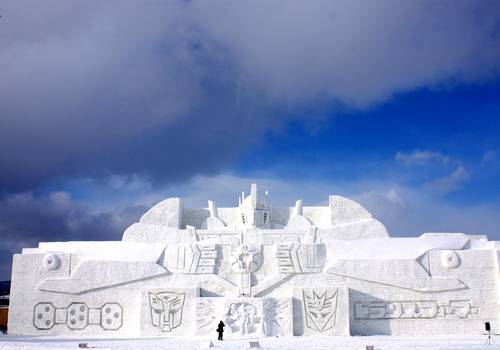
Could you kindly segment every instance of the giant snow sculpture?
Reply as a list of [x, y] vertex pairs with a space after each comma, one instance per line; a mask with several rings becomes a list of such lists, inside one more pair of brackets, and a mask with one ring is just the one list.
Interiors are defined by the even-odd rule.
[[38, 248], [26, 249], [14, 256], [9, 322], [9, 333], [26, 335], [123, 336], [213, 336], [220, 320], [226, 324], [225, 337], [230, 339], [272, 336], [315, 336], [390, 334], [399, 335], [428, 334], [482, 334], [483, 322], [489, 321], [497, 333], [500, 313], [498, 286], [499, 276], [497, 242], [489, 242], [486, 237], [459, 233], [426, 233], [416, 238], [390, 238], [384, 226], [360, 205], [344, 197], [330, 195], [328, 207], [304, 207], [300, 199], [294, 207], [272, 208], [267, 192], [262, 196], [253, 184], [250, 195], [241, 194], [237, 208], [219, 208], [210, 200], [207, 208], [184, 208], [179, 198], [170, 198], [156, 205], [126, 230], [121, 242], [68, 242], [40, 243]]

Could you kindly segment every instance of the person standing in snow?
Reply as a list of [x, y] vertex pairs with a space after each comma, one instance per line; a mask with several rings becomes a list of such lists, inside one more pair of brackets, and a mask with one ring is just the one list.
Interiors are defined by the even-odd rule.
[[223, 334], [225, 325], [222, 320], [221, 320], [218, 325], [217, 329], [216, 330], [218, 333], [218, 340], [223, 340]]

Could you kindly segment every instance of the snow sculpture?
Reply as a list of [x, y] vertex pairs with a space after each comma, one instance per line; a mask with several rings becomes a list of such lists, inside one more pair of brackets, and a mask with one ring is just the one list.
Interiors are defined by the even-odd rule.
[[173, 292], [163, 292], [158, 294], [149, 293], [149, 297], [151, 310], [151, 319], [153, 326], [160, 328], [162, 332], [169, 332], [173, 329], [178, 327], [181, 325], [183, 308], [185, 297], [184, 293], [180, 294]]
[[122, 325], [122, 307], [117, 303], [107, 303], [99, 308], [89, 308], [85, 303], [75, 302], [66, 307], [56, 308], [51, 302], [38, 303], [34, 308], [33, 317], [33, 326], [39, 330], [50, 330], [56, 325], [64, 325], [68, 330], [81, 330], [85, 329], [90, 325], [96, 325], [105, 330], [118, 330]]
[[234, 303], [230, 304], [228, 310], [227, 314], [225, 316], [225, 323], [230, 333], [236, 333], [242, 336], [251, 335], [260, 335], [258, 332], [260, 328], [262, 321], [262, 317], [258, 311], [256, 306], [251, 304], [247, 302], [241, 301], [243, 302]]
[[337, 308], [338, 293], [338, 289], [328, 289], [321, 291], [314, 289], [311, 290], [303, 289], [303, 299], [305, 311], [307, 327], [311, 328], [319, 332], [322, 332], [332, 328], [335, 326], [335, 316]]
[[154, 206], [139, 221], [128, 228], [119, 242], [64, 242], [40, 243], [38, 248], [27, 248], [14, 256], [9, 318], [9, 333], [26, 335], [127, 336], [216, 336], [217, 323], [222, 320], [226, 325], [226, 338], [251, 338], [269, 336], [317, 336], [391, 334], [403, 335], [466, 334], [482, 334], [484, 321], [489, 321], [494, 333], [500, 330], [498, 243], [488, 241], [486, 237], [459, 233], [426, 233], [414, 238], [391, 238], [383, 225], [359, 204], [341, 196], [330, 196], [327, 207], [307, 207], [300, 199], [291, 207], [273, 208], [268, 191], [261, 194], [253, 184], [249, 195], [241, 194], [236, 207], [224, 208], [209, 200], [207, 208], [184, 208], [180, 198], [170, 198]]

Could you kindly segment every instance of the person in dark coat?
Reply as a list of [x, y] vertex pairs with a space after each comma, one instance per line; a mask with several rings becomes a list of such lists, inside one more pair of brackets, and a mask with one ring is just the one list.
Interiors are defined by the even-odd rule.
[[218, 340], [223, 340], [223, 334], [225, 325], [222, 320], [221, 320], [218, 325], [217, 329], [216, 330], [218, 333]]

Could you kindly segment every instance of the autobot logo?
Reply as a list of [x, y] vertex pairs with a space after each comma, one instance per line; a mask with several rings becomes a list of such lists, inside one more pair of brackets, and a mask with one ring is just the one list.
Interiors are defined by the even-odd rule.
[[262, 262], [262, 255], [260, 251], [256, 247], [252, 245], [241, 245], [235, 248], [232, 252], [231, 259], [232, 259], [231, 263], [234, 270], [240, 273], [249, 273], [254, 272], [258, 270]]
[[308, 327], [317, 331], [323, 332], [334, 327], [335, 323], [338, 294], [338, 289], [303, 289], [303, 296], [306, 318], [306, 323]]
[[169, 332], [181, 325], [183, 307], [185, 299], [185, 293], [166, 292], [156, 293], [157, 294], [149, 292], [149, 298], [152, 322], [153, 326], [160, 328], [162, 332]]

